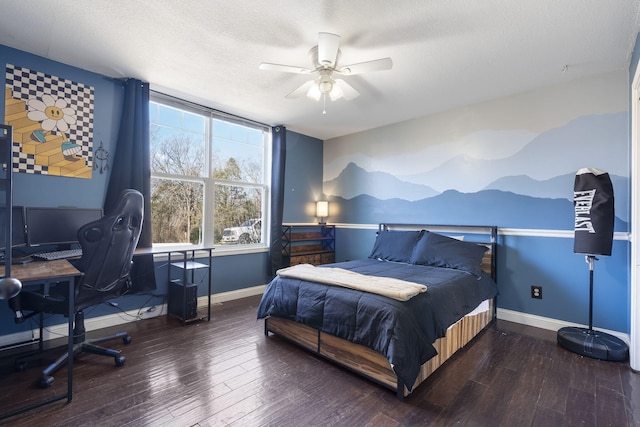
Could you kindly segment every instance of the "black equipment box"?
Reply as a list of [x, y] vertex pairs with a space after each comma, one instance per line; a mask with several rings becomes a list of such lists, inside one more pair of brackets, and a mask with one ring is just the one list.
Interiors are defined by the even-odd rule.
[[192, 283], [188, 283], [185, 288], [181, 279], [173, 280], [169, 283], [168, 307], [168, 313], [176, 316], [184, 320], [190, 320], [197, 317], [197, 285]]

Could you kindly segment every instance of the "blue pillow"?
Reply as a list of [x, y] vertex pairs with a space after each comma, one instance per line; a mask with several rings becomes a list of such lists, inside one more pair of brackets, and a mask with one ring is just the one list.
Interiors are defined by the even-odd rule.
[[422, 235], [423, 231], [380, 231], [377, 236], [371, 253], [370, 258], [392, 261], [409, 263], [416, 243]]
[[422, 237], [416, 244], [409, 263], [457, 269], [471, 273], [478, 277], [481, 275], [481, 264], [485, 253], [488, 249], [487, 247], [474, 243], [462, 241], [432, 232], [425, 232]]

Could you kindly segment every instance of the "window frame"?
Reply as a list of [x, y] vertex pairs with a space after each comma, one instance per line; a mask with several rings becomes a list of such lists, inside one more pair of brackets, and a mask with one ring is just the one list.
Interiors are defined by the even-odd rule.
[[[203, 116], [206, 120], [205, 131], [204, 164], [201, 176], [170, 174], [151, 171], [151, 179], [175, 180], [200, 183], [203, 187], [202, 214], [202, 244], [206, 246], [212, 246], [216, 248], [216, 253], [223, 252], [245, 253], [263, 251], [268, 249], [270, 217], [271, 169], [272, 143], [270, 126], [244, 118], [236, 116], [194, 103], [157, 92], [151, 91], [149, 102]], [[214, 145], [213, 120], [221, 120], [236, 125], [258, 130], [263, 132], [262, 183], [256, 183], [217, 178], [213, 178], [212, 152]], [[262, 224], [260, 242], [244, 244], [222, 244], [214, 241], [215, 215], [215, 190], [218, 185], [260, 189], [262, 194], [261, 207], [261, 218]], [[175, 245], [184, 245], [184, 243], [166, 243], [154, 242], [154, 245], [170, 246]], [[149, 124], [151, 128], [151, 119]]]

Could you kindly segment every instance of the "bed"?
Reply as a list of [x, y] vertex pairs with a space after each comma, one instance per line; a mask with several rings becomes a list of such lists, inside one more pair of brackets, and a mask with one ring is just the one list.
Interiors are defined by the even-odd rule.
[[399, 399], [405, 398], [434, 371], [485, 328], [495, 318], [497, 226], [454, 226], [407, 224], [380, 224], [369, 258], [318, 266], [302, 265], [281, 269], [265, 290], [258, 308], [257, 319], [265, 319], [265, 335], [275, 334], [394, 391]]

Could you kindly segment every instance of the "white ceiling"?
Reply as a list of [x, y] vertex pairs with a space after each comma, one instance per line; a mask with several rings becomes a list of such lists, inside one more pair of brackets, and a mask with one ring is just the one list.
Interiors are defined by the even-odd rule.
[[[279, 0], [275, 1], [253, 0], [91, 0], [0, 0], [0, 44], [112, 77], [133, 77], [148, 81], [153, 89], [270, 125], [281, 124], [294, 131], [323, 140], [600, 73], [628, 69], [635, 40], [640, 28], [640, 0]], [[341, 35], [342, 65], [386, 57], [392, 57], [394, 69], [344, 78], [362, 94], [354, 100], [327, 102], [327, 114], [322, 116], [322, 103], [305, 98], [289, 99], [284, 96], [308, 80], [309, 76], [258, 70], [260, 62], [312, 67], [308, 52], [317, 42], [317, 32], [331, 32]]]

